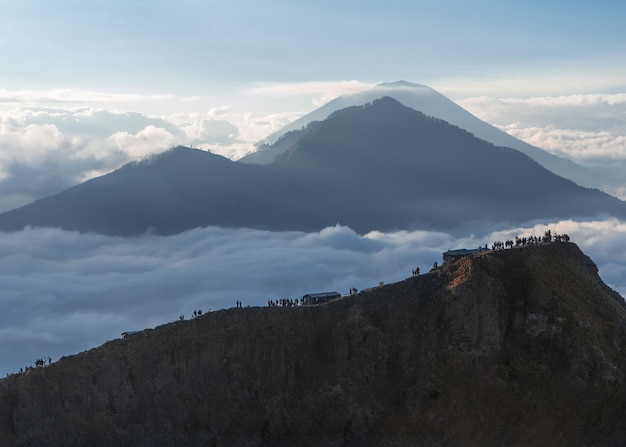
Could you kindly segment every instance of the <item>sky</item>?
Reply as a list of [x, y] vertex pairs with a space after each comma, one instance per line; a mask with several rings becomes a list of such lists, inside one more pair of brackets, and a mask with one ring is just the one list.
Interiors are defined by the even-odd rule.
[[[237, 159], [255, 149], [254, 143], [337, 96], [365, 90], [381, 82], [405, 80], [431, 86], [482, 119], [534, 145], [615, 178], [626, 170], [626, 3], [614, 1], [579, 2], [425, 1], [294, 1], [130, 0], [0, 0], [0, 213], [182, 143]], [[170, 238], [127, 240], [49, 230], [29, 230], [13, 235], [0, 234], [0, 308], [11, 309], [0, 314], [0, 376], [45, 355], [56, 358], [96, 345], [122, 331], [161, 324], [197, 306], [219, 308], [243, 296], [261, 300], [280, 294], [300, 295], [314, 290], [357, 287], [401, 277], [415, 262], [432, 263], [442, 249], [460, 247], [494, 235], [484, 231], [459, 240], [459, 235], [433, 234], [358, 236], [341, 227], [313, 234], [240, 232], [209, 228]], [[624, 223], [611, 220], [571, 224], [586, 252], [599, 264], [601, 275], [624, 294]], [[626, 200], [626, 179], [623, 187], [608, 192]], [[249, 286], [239, 289], [241, 275], [252, 276]], [[250, 249], [234, 244], [239, 239], [250, 240]], [[302, 259], [295, 266], [281, 259]], [[303, 272], [316, 272], [309, 281]]]

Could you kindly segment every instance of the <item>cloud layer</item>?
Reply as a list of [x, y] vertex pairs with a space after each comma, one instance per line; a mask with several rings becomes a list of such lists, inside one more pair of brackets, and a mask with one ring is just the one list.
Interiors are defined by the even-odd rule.
[[86, 180], [112, 171], [127, 163], [164, 151], [177, 145], [185, 145], [211, 151], [236, 160], [255, 148], [254, 143], [300, 115], [291, 113], [280, 113], [258, 116], [233, 112], [226, 108], [209, 109], [205, 112], [178, 113], [160, 117], [134, 112], [115, 111], [63, 103], [58, 106], [22, 106], [0, 110], [0, 213], [62, 190]]
[[72, 233], [54, 229], [32, 229], [10, 234], [0, 233], [0, 346], [0, 377], [33, 363], [36, 359], [74, 354], [120, 336], [121, 332], [152, 327], [175, 320], [183, 313], [188, 318], [196, 309], [213, 310], [233, 306], [238, 299], [245, 305], [265, 306], [268, 299], [287, 297], [295, 298], [311, 292], [334, 291], [346, 294], [352, 286], [360, 289], [405, 279], [417, 265], [423, 271], [429, 270], [435, 260], [441, 262], [441, 252], [456, 248], [471, 248], [520, 235], [541, 235], [546, 228], [571, 235], [574, 241], [598, 264], [602, 279], [626, 297], [626, 223], [611, 220], [590, 222], [567, 221], [458, 238], [447, 233], [425, 232], [372, 233], [362, 237], [346, 227], [335, 226], [316, 233], [287, 232], [275, 233], [252, 230], [228, 230], [210, 227], [168, 237], [147, 236], [131, 239]]

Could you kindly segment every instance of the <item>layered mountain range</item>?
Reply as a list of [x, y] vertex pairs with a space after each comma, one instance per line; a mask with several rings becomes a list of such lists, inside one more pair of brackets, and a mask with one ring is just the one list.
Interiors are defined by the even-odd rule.
[[29, 446], [223, 446], [323, 446], [507, 445], [617, 446], [626, 439], [626, 357], [626, 306], [623, 299], [600, 280], [595, 264], [573, 244], [563, 242], [492, 251], [465, 257], [424, 274], [317, 306], [233, 308], [135, 333], [85, 352], [0, 380], [0, 444], [6, 447]]
[[173, 234], [201, 226], [242, 227], [272, 230], [314, 231], [340, 223], [362, 233], [374, 230], [424, 229], [450, 229], [476, 220], [516, 224], [535, 219], [556, 219], [605, 215], [626, 217], [626, 203], [597, 190], [584, 188], [549, 171], [529, 157], [516, 150], [491, 144], [458, 127], [405, 106], [390, 97], [384, 97], [362, 106], [352, 106], [336, 111], [324, 120], [311, 122], [304, 129], [286, 133], [274, 144], [282, 147], [272, 163], [263, 165], [235, 162], [207, 152], [180, 147], [142, 162], [129, 164], [114, 172], [0, 215], [0, 230], [13, 231], [29, 226], [59, 227], [64, 229], [127, 236], [151, 231], [160, 234]]
[[524, 142], [481, 120], [430, 87], [405, 81], [397, 81], [379, 84], [368, 90], [354, 94], [343, 95], [316, 109], [270, 135], [257, 144], [258, 150], [240, 159], [240, 162], [262, 164], [271, 163], [277, 154], [287, 150], [288, 145], [282, 144], [278, 145], [274, 144], [287, 132], [301, 129], [313, 121], [322, 121], [336, 111], [351, 106], [363, 105], [385, 96], [391, 97], [406, 106], [430, 116], [441, 119], [468, 131], [476, 136], [497, 146], [513, 148], [527, 155], [549, 170], [582, 186], [604, 189], [607, 180], [594, 171]]

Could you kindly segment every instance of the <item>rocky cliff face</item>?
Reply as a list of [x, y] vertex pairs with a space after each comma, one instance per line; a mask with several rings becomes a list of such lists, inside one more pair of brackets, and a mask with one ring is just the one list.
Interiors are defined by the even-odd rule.
[[0, 444], [4, 446], [141, 445], [281, 446], [538, 445], [620, 445], [626, 437], [626, 356], [626, 307], [622, 298], [601, 282], [594, 264], [572, 243], [556, 243], [480, 254], [460, 260], [429, 273], [318, 306], [291, 308], [250, 308], [226, 310], [156, 328], [0, 381]]

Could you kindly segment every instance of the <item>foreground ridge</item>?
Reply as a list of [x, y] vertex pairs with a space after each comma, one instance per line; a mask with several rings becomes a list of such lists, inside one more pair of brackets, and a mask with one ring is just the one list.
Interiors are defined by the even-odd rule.
[[220, 311], [133, 334], [100, 347], [0, 381], [0, 445], [7, 445], [353, 445], [536, 445], [614, 445], [626, 437], [625, 383], [626, 309], [623, 299], [600, 280], [595, 264], [572, 243], [564, 242], [482, 252], [445, 264], [425, 274], [316, 306], [239, 308]]

